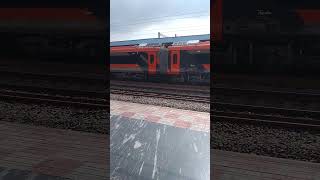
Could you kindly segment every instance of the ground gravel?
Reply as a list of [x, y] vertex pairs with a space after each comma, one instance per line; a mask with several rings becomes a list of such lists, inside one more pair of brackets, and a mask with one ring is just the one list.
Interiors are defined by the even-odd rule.
[[109, 118], [110, 116], [108, 110], [101, 110], [83, 109], [71, 107], [62, 107], [47, 105], [28, 104], [16, 103], [12, 103], [4, 102], [0, 101], [0, 121], [12, 122], [48, 127], [52, 128], [67, 129], [95, 133], [107, 134], [109, 131]]
[[300, 160], [320, 163], [320, 133], [311, 132], [300, 130], [293, 130], [257, 125], [240, 124], [225, 122], [212, 122], [211, 131], [211, 148], [229, 151], [248, 153], [267, 156], [283, 158]]
[[124, 95], [110, 94], [110, 100], [115, 100], [131, 102], [136, 103], [161, 106], [168, 107], [170, 107], [180, 109], [190, 110], [204, 112], [210, 112], [210, 104], [208, 103], [198, 103], [194, 102], [177, 100], [165, 99], [166, 98], [142, 97], [138, 96]]

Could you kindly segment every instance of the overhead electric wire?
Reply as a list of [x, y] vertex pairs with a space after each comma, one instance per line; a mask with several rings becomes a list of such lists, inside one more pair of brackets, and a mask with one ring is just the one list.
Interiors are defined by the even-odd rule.
[[[146, 28], [142, 30], [147, 31], [161, 31], [165, 29], [168, 30], [176, 30], [185, 29], [189, 28], [187, 29], [192, 29], [194, 27], [198, 27], [196, 28], [201, 27], [206, 27], [210, 28], [210, 27], [209, 23], [208, 25], [192, 26], [184, 26], [173, 28], [152, 28], [150, 29]], [[111, 33], [113, 31], [119, 31], [119, 29], [113, 30], [115, 29], [110, 28]], [[124, 29], [122, 30], [127, 30], [125, 29]]]
[[135, 25], [144, 24], [149, 23], [162, 22], [170, 20], [185, 19], [195, 18], [204, 17], [208, 17], [209, 15], [210, 14], [207, 14], [203, 15], [194, 16], [186, 17], [176, 18], [172, 17], [171, 19], [163, 19], [156, 21], [149, 21], [141, 22], [129, 23], [121, 25], [118, 25], [118, 26], [110, 24], [110, 27], [114, 28], [117, 27], [129, 27]]
[[[193, 26], [195, 27], [185, 27], [181, 28], [183, 27], [179, 28], [166, 28], [158, 29], [154, 30], [153, 32], [155, 33], [136, 33], [132, 32], [135, 34], [152, 34], [156, 33], [160, 31], [161, 32], [162, 33], [167, 32], [171, 32], [186, 31], [192, 30], [203, 29], [208, 29], [209, 31], [210, 27], [211, 26], [195, 26], [197, 27]], [[150, 30], [144, 30], [147, 31], [152, 31]], [[158, 31], [156, 31], [156, 30], [160, 30]], [[201, 27], [203, 28], [198, 28]], [[112, 34], [112, 31], [111, 32]]]
[[[124, 36], [120, 33], [111, 33], [114, 31], [120, 31], [124, 32], [128, 29], [134, 29], [134, 25], [135, 26], [142, 24], [151, 24], [162, 23], [166, 21], [173, 20], [178, 20], [195, 18], [204, 17], [210, 17], [209, 11], [198, 11], [200, 12], [195, 12], [187, 13], [176, 15], [169, 15], [157, 17], [147, 18], [138, 18], [140, 19], [129, 21], [133, 23], [121, 24], [120, 22], [116, 23], [112, 23], [110, 24], [111, 36], [113, 36], [117, 37], [117, 35]], [[148, 38], [154, 38], [156, 37], [158, 32], [165, 33], [170, 33], [174, 32], [174, 34], [181, 32], [192, 31], [196, 30], [203, 31], [210, 31], [210, 26], [202, 25], [200, 26], [184, 26], [172, 28], [154, 28], [143, 30], [148, 32], [151, 31], [151, 33], [136, 33], [136, 34], [131, 31], [132, 36], [134, 36], [133, 39], [135, 39], [139, 37]], [[122, 41], [117, 39], [116, 41]], [[116, 35], [112, 35], [112, 34], [116, 34]], [[208, 24], [210, 23], [209, 21]], [[203, 27], [201, 28], [198, 27]], [[152, 37], [149, 36], [154, 36]]]
[[[145, 21], [143, 20], [162, 19], [166, 17], [172, 17], [183, 16], [193, 14], [204, 14], [204, 13], [208, 14], [211, 12], [209, 11], [197, 11], [199, 12], [184, 13], [182, 14], [170, 15], [155, 17], [147, 18], [133, 19], [133, 20], [137, 22], [138, 20], [138, 22], [142, 20]], [[117, 23], [112, 23], [111, 21], [110, 25], [116, 25]], [[122, 22], [118, 22], [119, 25], [119, 23], [121, 24]]]

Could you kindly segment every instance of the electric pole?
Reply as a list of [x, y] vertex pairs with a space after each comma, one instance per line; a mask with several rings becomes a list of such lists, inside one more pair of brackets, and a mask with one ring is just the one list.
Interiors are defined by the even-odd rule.
[[165, 37], [169, 37], [159, 32], [158, 33], [158, 38]]

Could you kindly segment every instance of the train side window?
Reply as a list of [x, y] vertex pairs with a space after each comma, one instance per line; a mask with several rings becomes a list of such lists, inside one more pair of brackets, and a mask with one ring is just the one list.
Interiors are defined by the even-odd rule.
[[173, 54], [173, 64], [177, 64], [177, 54]]
[[150, 55], [150, 64], [154, 64], [154, 55]]

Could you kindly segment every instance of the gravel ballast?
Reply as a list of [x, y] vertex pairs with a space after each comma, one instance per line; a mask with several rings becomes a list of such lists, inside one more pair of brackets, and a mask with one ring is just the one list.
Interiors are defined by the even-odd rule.
[[245, 153], [251, 153], [259, 155], [291, 159], [307, 161], [320, 163], [320, 133], [314, 133], [301, 130], [293, 130], [257, 125], [240, 124], [225, 122], [212, 122], [211, 143], [211, 148], [216, 149]]
[[181, 109], [196, 111], [205, 112], [210, 112], [210, 104], [208, 103], [199, 103], [187, 101], [158, 98], [152, 97], [154, 98], [149, 97], [133, 96], [128, 95], [124, 95], [110, 94], [110, 100], [126, 101], [129, 102], [144, 104], [161, 106], [174, 108]]
[[109, 112], [106, 110], [100, 110], [84, 109], [69, 107], [61, 107], [48, 105], [44, 105], [15, 103], [11, 103], [0, 101], [0, 120], [3, 121], [19, 123], [48, 127], [53, 128], [66, 129], [86, 132], [107, 134], [109, 130]]

